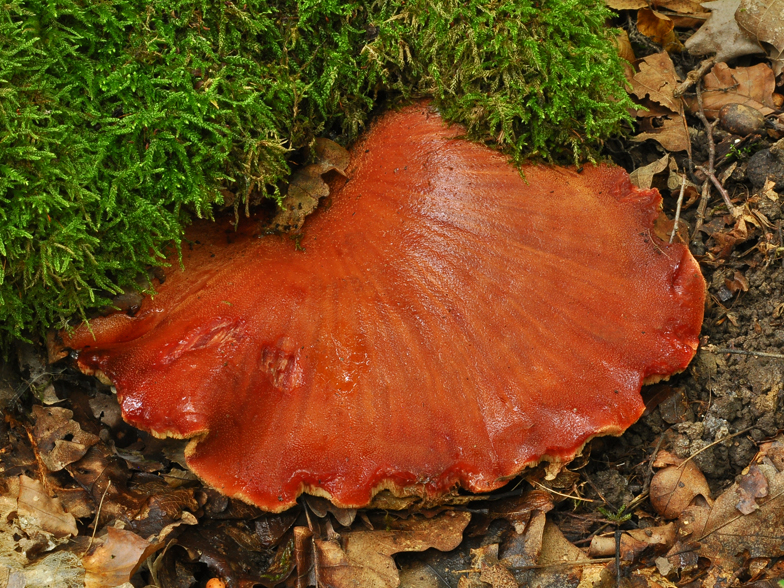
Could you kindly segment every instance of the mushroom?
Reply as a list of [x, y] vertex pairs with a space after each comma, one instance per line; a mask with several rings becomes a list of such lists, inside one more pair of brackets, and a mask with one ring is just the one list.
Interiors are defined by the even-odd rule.
[[323, 496], [344, 507], [365, 506], [379, 490], [433, 498], [460, 486], [474, 492], [491, 491], [539, 461], [568, 462], [595, 435], [619, 435], [642, 414], [641, 386], [683, 370], [695, 354], [703, 315], [705, 285], [697, 263], [683, 244], [663, 242], [651, 232], [662, 201], [658, 191], [636, 189], [621, 168], [594, 165], [578, 170], [528, 164], [520, 173], [503, 155], [460, 138], [461, 127], [447, 126], [430, 106], [419, 104], [383, 115], [353, 149], [346, 179], [334, 178], [331, 199], [309, 218], [298, 240], [288, 235], [262, 235], [257, 225], [195, 224], [189, 232], [190, 246], [183, 246], [183, 269], [174, 258], [156, 295], [145, 299], [135, 316], [120, 313], [96, 319], [64, 336], [84, 372], [101, 374], [115, 385], [125, 420], [156, 435], [191, 439], [186, 454], [193, 471], [216, 489], [273, 512], [291, 507], [302, 492]]

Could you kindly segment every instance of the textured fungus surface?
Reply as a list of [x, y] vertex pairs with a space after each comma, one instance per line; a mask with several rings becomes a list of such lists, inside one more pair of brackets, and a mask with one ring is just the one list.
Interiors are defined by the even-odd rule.
[[345, 181], [309, 220], [299, 241], [281, 235], [260, 237], [251, 222], [237, 233], [215, 225], [195, 225], [184, 253], [185, 272], [174, 262], [155, 299], [146, 299], [134, 317], [118, 314], [92, 321], [95, 338], [82, 326], [66, 343], [79, 351], [79, 364], [86, 372], [99, 370], [114, 382], [126, 421], [156, 434], [195, 438], [186, 451], [192, 469], [214, 487], [270, 510], [287, 509], [302, 491], [328, 496], [339, 506], [364, 506], [381, 487], [433, 496], [460, 485], [473, 491], [489, 491], [540, 459], [568, 460], [594, 435], [619, 434], [642, 414], [641, 385], [684, 369], [696, 350], [703, 311], [704, 283], [697, 264], [684, 245], [663, 243], [650, 232], [661, 200], [657, 192], [634, 189], [623, 169], [591, 166], [582, 172], [538, 166], [526, 167], [524, 180], [502, 155], [456, 138], [461, 129], [445, 126], [437, 114], [420, 104], [382, 117], [354, 150]]

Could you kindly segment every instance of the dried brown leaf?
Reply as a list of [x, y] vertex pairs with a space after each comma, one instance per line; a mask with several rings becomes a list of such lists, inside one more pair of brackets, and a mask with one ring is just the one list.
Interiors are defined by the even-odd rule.
[[640, 126], [643, 131], [631, 139], [634, 141], [643, 141], [649, 139], [653, 139], [660, 143], [665, 149], [672, 152], [681, 151], [690, 151], [690, 140], [684, 117], [678, 115], [670, 116], [661, 118], [661, 126], [656, 126], [648, 119], [643, 119]]
[[75, 517], [64, 511], [59, 500], [55, 498], [51, 498], [40, 481], [31, 479], [26, 476], [19, 476], [19, 493], [17, 501], [18, 513], [22, 527], [28, 530], [32, 527], [38, 528], [58, 538], [78, 535]]
[[688, 507], [697, 496], [703, 496], [706, 500], [710, 500], [710, 489], [704, 476], [693, 461], [689, 461], [679, 466], [669, 466], [657, 472], [652, 479], [650, 487], [650, 502], [656, 512], [666, 519], [675, 519]]
[[[414, 518], [397, 522], [388, 530], [346, 532], [337, 537], [325, 540], [307, 538], [308, 530], [300, 528], [295, 529], [299, 547], [297, 557], [305, 566], [311, 556], [314, 562], [312, 576], [299, 579], [298, 585], [303, 586], [311, 585], [315, 582], [337, 588], [360, 586], [367, 588], [396, 588], [399, 584], [399, 573], [392, 554], [408, 551], [423, 551], [432, 547], [445, 552], [456, 548], [462, 540], [462, 533], [470, 519], [470, 513], [448, 511], [431, 519]], [[311, 540], [316, 553], [310, 556], [302, 553]]]
[[710, 561], [712, 566], [703, 585], [708, 587], [728, 584], [736, 570], [740, 569], [749, 558], [770, 558], [784, 556], [784, 527], [781, 523], [784, 518], [784, 472], [780, 472], [770, 460], [764, 458], [756, 465], [767, 483], [768, 496], [756, 498], [758, 508], [745, 515], [736, 507], [742, 498], [741, 483], [736, 483], [718, 497], [713, 506], [691, 506], [678, 519], [678, 535], [693, 545], [695, 554]]
[[323, 138], [316, 138], [314, 147], [315, 161], [294, 173], [290, 180], [287, 194], [281, 202], [281, 208], [269, 224], [270, 230], [293, 233], [301, 229], [305, 219], [318, 205], [320, 198], [324, 197], [329, 195], [329, 187], [321, 176], [330, 171], [335, 171], [343, 175], [350, 160], [350, 156], [347, 150], [331, 140]]
[[55, 407], [46, 407], [34, 405], [32, 410], [35, 421], [33, 432], [43, 463], [52, 472], [60, 471], [66, 466], [79, 460], [84, 456], [90, 447], [96, 444], [99, 440], [98, 436], [82, 430], [80, 425], [72, 419], [73, 412], [67, 409]]
[[673, 93], [678, 84], [678, 80], [672, 60], [666, 52], [662, 52], [645, 57], [638, 65], [639, 71], [632, 80], [632, 93], [642, 100], [647, 96], [652, 100], [664, 106], [674, 114], [683, 114], [683, 103], [674, 97]]
[[644, 189], [650, 189], [655, 175], [667, 169], [669, 162], [669, 154], [665, 154], [663, 157], [645, 166], [635, 169], [630, 175], [630, 179], [632, 183], [639, 188]]
[[85, 569], [85, 588], [109, 588], [117, 586], [129, 581], [141, 564], [162, 545], [153, 545], [132, 532], [109, 527], [104, 541], [81, 560]]
[[681, 52], [683, 47], [674, 31], [674, 23], [672, 19], [665, 15], [659, 12], [646, 7], [639, 10], [637, 17], [637, 26], [640, 33], [650, 38], [656, 43], [662, 46], [663, 50], [668, 53], [675, 52]]
[[768, 482], [757, 465], [752, 465], [747, 472], [743, 476], [738, 484], [738, 494], [740, 499], [736, 506], [739, 511], [745, 515], [748, 515], [760, 508], [756, 501], [757, 498], [765, 498], [768, 494]]
[[632, 10], [642, 8], [648, 6], [648, 2], [645, 0], [605, 0], [607, 6], [615, 10]]
[[701, 5], [711, 10], [711, 16], [699, 30], [685, 42], [685, 47], [692, 55], [706, 55], [716, 53], [716, 62], [722, 62], [746, 55], [764, 52], [756, 41], [740, 28], [735, 18], [736, 11], [740, 5], [741, 0], [717, 0], [712, 2], [706, 2]]
[[735, 14], [735, 18], [739, 25], [749, 36], [757, 41], [762, 47], [766, 49], [776, 75], [780, 74], [784, 69], [784, 0], [741, 0], [740, 6]]
[[[751, 67], [730, 68], [726, 63], [719, 63], [704, 77], [703, 106], [705, 115], [710, 119], [715, 119], [718, 115], [720, 109], [727, 104], [741, 104], [754, 108], [764, 115], [771, 114], [774, 110], [773, 96], [775, 89], [775, 75], [769, 66], [761, 63]], [[696, 98], [689, 98], [688, 103], [690, 111], [697, 113], [698, 105]]]

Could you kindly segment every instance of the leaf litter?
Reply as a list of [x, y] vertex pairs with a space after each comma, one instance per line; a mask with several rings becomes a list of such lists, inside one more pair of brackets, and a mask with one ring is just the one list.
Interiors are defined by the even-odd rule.
[[[781, 438], [762, 443], [776, 433], [775, 418], [779, 418], [782, 370], [775, 360], [758, 370], [759, 357], [701, 352], [690, 370], [701, 391], [688, 384], [682, 389], [677, 417], [667, 417], [669, 401], [660, 402], [627, 437], [659, 427], [666, 451], [643, 444], [646, 462], [624, 474], [637, 495], [651, 497], [635, 510], [637, 528], [604, 520], [585, 499], [601, 501], [572, 470], [565, 485], [486, 501], [467, 498], [462, 505], [416, 515], [408, 500], [388, 500], [403, 512], [364, 510], [347, 512], [309, 497], [301, 506], [281, 515], [268, 515], [202, 487], [185, 471], [177, 444], [148, 438], [112, 417], [114, 398], [104, 390], [87, 394], [47, 383], [44, 406], [28, 407], [26, 424], [7, 413], [1, 428], [0, 586], [82, 586], [90, 573], [97, 587], [129, 580], [138, 587], [151, 578], [162, 588], [194, 586], [210, 577], [225, 579], [227, 585], [298, 586], [315, 579], [312, 561], [322, 561], [325, 576], [340, 585], [368, 581], [405, 586], [507, 587], [516, 585], [613, 586], [618, 576], [613, 556], [618, 555], [624, 582], [637, 586], [723, 586], [739, 580], [769, 582], [781, 577], [784, 456]], [[782, 352], [779, 321], [784, 313], [775, 269], [784, 253], [781, 237], [780, 186], [764, 177], [755, 193], [732, 194], [741, 213], [735, 218], [720, 206], [708, 206], [703, 229], [691, 235], [709, 277], [712, 306], [706, 337], [742, 351]], [[706, 3], [712, 13], [696, 40], [685, 44], [695, 52], [717, 53], [718, 62], [703, 80], [704, 113], [712, 119], [725, 104], [746, 104], [764, 115], [769, 138], [782, 138], [775, 114], [782, 104], [774, 75], [781, 73], [781, 0], [744, 2], [733, 12], [729, 1]], [[635, 181], [677, 194], [682, 177], [691, 184], [684, 211], [699, 197], [699, 183], [689, 172], [682, 145], [698, 145], [695, 160], [706, 156], [700, 145], [702, 131], [688, 128], [690, 114], [698, 110], [693, 96], [685, 95], [688, 111], [677, 96], [683, 63], [661, 50], [639, 60], [630, 80], [642, 107], [640, 141], [652, 137], [670, 153], [658, 152], [639, 168]], [[318, 155], [313, 166], [294, 182], [288, 213], [278, 221], [296, 232], [300, 212], [324, 197], [321, 174], [342, 171], [340, 156]], [[669, 18], [677, 28], [690, 16], [705, 17], [704, 9], [694, 1], [609, 0], [613, 9], [643, 11], [666, 24], [652, 41], [668, 45]], [[744, 396], [742, 415], [752, 411], [760, 429], [702, 452], [709, 440], [732, 429], [731, 393]], [[717, 486], [748, 452], [759, 443], [759, 452], [728, 489]], [[743, 297], [769, 298], [764, 315], [745, 311]], [[745, 172], [746, 160], [741, 152], [731, 173], [720, 174], [724, 183]], [[750, 55], [752, 60], [730, 66], [724, 61]], [[734, 137], [717, 135], [722, 145], [738, 145]], [[720, 388], [732, 373], [736, 392]], [[613, 441], [596, 440], [593, 449], [613, 447]], [[741, 38], [726, 17], [731, 14], [740, 27]], [[443, 520], [457, 520], [461, 525], [442, 527]], [[429, 547], [457, 547], [446, 554]], [[651, 464], [649, 483], [645, 481], [648, 456]], [[686, 219], [687, 230], [694, 227], [694, 215]], [[775, 18], [759, 18], [760, 8]], [[13, 391], [3, 401], [17, 401]]]

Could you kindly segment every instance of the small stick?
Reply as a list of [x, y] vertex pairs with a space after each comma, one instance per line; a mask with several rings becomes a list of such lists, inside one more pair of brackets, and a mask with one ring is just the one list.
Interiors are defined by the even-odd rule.
[[679, 98], [683, 96], [689, 88], [702, 79], [715, 62], [715, 58], [710, 58], [701, 62], [697, 69], [690, 71], [687, 75], [687, 79], [676, 87], [673, 93], [674, 98]]
[[686, 179], [685, 175], [682, 176], [682, 180], [679, 197], [678, 197], [675, 216], [674, 221], [672, 232], [668, 243], [672, 244], [675, 235], [678, 229], [679, 221], [685, 189]]
[[[782, 235], [782, 222], [780, 219], [777, 223], [778, 234], [779, 238], [779, 247], [784, 247], [784, 238]], [[784, 269], [784, 255], [781, 260], [781, 264]]]
[[701, 453], [709, 449], [718, 444], [750, 431], [755, 426], [751, 426], [731, 434], [725, 436], [720, 439], [718, 439], [694, 453], [687, 458], [680, 464], [676, 467], [681, 468], [687, 463]]
[[83, 554], [83, 556], [87, 554], [91, 547], [93, 543], [97, 530], [97, 526], [101, 512], [105, 497], [108, 491], [112, 484], [111, 478], [110, 479], [101, 497], [93, 524], [94, 528], [86, 549]]
[[730, 213], [733, 217], [738, 216], [734, 206], [730, 200], [729, 195], [715, 176], [715, 145], [712, 132], [713, 126], [707, 119], [705, 115], [701, 89], [701, 82], [698, 81], [695, 87], [698, 101], [699, 111], [697, 115], [705, 127], [708, 143], [709, 155], [709, 159], [707, 168], [700, 166], [695, 166], [701, 171], [706, 174], [711, 181], [721, 194]]
[[761, 352], [727, 348], [718, 348], [712, 345], [701, 348], [711, 353], [718, 354], [733, 354], [751, 356], [764, 357], [780, 359], [784, 359], [784, 354]]
[[705, 213], [709, 199], [710, 191], [710, 185], [707, 179], [702, 183], [700, 201], [697, 212], [697, 221], [695, 226], [694, 235], [696, 236], [704, 223]]

